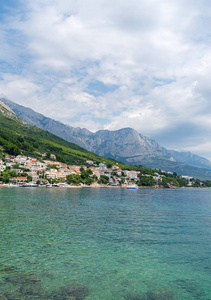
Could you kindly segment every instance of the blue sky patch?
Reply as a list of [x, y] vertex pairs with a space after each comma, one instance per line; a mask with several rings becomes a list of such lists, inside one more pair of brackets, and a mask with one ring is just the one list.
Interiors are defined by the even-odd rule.
[[103, 83], [97, 80], [92, 80], [94, 81], [90, 82], [86, 90], [85, 91], [95, 96], [99, 96], [105, 94], [109, 92], [113, 92], [119, 87], [116, 85], [106, 85]]
[[20, 4], [21, 3], [17, 0], [1, 0], [0, 5], [0, 15], [2, 15], [11, 14], [12, 10], [18, 8]]

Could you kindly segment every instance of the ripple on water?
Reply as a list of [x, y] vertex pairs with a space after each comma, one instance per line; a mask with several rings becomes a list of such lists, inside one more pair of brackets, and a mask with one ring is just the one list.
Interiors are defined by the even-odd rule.
[[211, 300], [210, 273], [211, 217], [211, 190], [207, 191], [194, 189], [162, 190], [138, 190], [132, 194], [123, 189], [113, 189], [47, 190], [0, 189], [0, 232], [1, 236], [0, 253], [0, 299], [5, 300], [25, 299], [112, 300], [195, 300]]

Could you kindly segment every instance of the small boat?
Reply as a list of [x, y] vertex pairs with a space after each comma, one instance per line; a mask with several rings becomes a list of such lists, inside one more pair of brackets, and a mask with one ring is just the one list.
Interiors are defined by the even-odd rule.
[[139, 189], [135, 186], [128, 186], [127, 189]]
[[56, 183], [52, 184], [53, 187], [59, 187], [59, 184], [54, 184]]
[[52, 188], [52, 184], [49, 183], [45, 185], [47, 188]]
[[30, 183], [25, 183], [27, 184], [23, 184], [22, 187], [38, 187], [38, 184]]

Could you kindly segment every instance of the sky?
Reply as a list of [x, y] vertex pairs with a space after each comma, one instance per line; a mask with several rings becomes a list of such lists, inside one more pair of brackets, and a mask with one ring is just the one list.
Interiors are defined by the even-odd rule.
[[126, 127], [132, 127], [142, 134], [155, 140], [168, 149], [185, 150], [205, 157], [211, 160], [211, 82], [211, 11], [210, 0], [104, 0], [1, 0], [0, 7], [0, 97], [4, 97], [71, 126], [86, 128], [92, 131], [104, 129], [115, 130]]

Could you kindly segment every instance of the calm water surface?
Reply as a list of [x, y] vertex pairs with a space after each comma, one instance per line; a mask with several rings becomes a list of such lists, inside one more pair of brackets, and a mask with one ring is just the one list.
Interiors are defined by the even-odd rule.
[[[78, 284], [89, 287], [89, 293], [86, 300], [104, 300], [145, 299], [150, 291], [172, 292], [174, 299], [196, 299], [211, 300], [211, 189], [147, 189], [131, 190], [116, 188], [53, 189], [37, 188], [0, 188], [0, 293], [17, 293], [21, 287], [5, 279], [16, 274], [35, 274], [41, 281], [47, 293], [64, 286]], [[35, 299], [32, 295], [22, 296], [22, 299]]]

